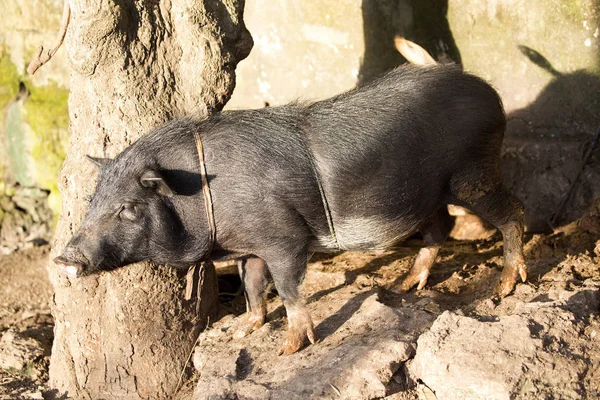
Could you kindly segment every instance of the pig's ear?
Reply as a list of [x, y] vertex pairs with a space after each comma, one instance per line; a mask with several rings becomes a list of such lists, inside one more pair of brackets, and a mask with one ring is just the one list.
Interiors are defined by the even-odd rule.
[[106, 158], [103, 158], [93, 157], [89, 155], [86, 155], [87, 159], [93, 163], [93, 164], [99, 168], [101, 168], [111, 159]]
[[158, 194], [168, 197], [174, 197], [174, 192], [167, 184], [160, 173], [154, 170], [148, 170], [140, 177], [140, 182], [142, 186], [155, 189]]

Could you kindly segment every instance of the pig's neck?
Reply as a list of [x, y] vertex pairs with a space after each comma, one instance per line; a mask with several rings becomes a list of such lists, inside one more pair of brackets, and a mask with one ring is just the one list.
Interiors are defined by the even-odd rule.
[[186, 262], [193, 263], [205, 260], [211, 254], [210, 234], [206, 227], [208, 226], [207, 218], [204, 206], [204, 199], [201, 193], [200, 195], [184, 196], [175, 196], [173, 204], [177, 213], [183, 224], [185, 231], [182, 236], [181, 251], [181, 256]]

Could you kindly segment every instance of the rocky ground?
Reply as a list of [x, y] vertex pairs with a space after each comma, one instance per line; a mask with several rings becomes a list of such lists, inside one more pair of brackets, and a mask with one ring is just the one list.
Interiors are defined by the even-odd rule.
[[[389, 290], [408, 269], [418, 249], [418, 240], [392, 251], [315, 256], [310, 264], [305, 289], [319, 341], [291, 356], [276, 356], [284, 335], [286, 321], [281, 302], [274, 293], [269, 296], [269, 323], [249, 337], [236, 341], [231, 338], [244, 307], [244, 299], [239, 293], [239, 281], [228, 268], [221, 269], [222, 317], [200, 336], [192, 361], [196, 372], [183, 386], [179, 399], [436, 399], [565, 399], [598, 398], [600, 393], [600, 209], [600, 203], [584, 217], [547, 235], [526, 235], [526, 254], [529, 267], [529, 282], [519, 285], [514, 294], [504, 299], [495, 298], [494, 287], [500, 276], [502, 261], [502, 243], [498, 234], [479, 241], [449, 241], [443, 251], [426, 288], [418, 293], [398, 294]], [[52, 320], [48, 308], [51, 291], [46, 275], [47, 246], [19, 252], [0, 258], [0, 399], [44, 398], [52, 336]]]
[[48, 244], [52, 235], [52, 212], [48, 205], [48, 191], [33, 187], [27, 187], [4, 185], [0, 191], [0, 255], [7, 255], [19, 250], [25, 250]]
[[193, 392], [189, 390], [186, 397], [197, 399], [435, 399], [575, 399], [600, 397], [600, 210], [597, 206], [582, 219], [557, 230], [552, 235], [527, 235], [526, 254], [529, 266], [529, 282], [519, 285], [513, 295], [501, 300], [494, 295], [494, 287], [500, 276], [502, 247], [499, 235], [477, 242], [450, 241], [442, 253], [425, 290], [401, 295], [388, 290], [408, 269], [418, 248], [407, 247], [384, 253], [346, 253], [331, 257], [317, 257], [310, 265], [305, 287], [319, 342], [291, 356], [276, 356], [283, 339], [285, 326], [283, 307], [276, 296], [270, 302], [269, 323], [245, 339], [234, 341], [231, 335], [240, 319], [233, 316], [243, 310], [243, 298], [229, 303], [230, 313], [201, 335], [193, 358], [198, 382]]

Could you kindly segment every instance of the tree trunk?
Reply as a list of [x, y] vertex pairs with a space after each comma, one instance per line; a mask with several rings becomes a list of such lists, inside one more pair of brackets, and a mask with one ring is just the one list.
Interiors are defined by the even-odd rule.
[[[63, 197], [63, 211], [58, 222], [51, 259], [60, 252], [83, 218], [86, 210], [85, 198], [94, 192], [96, 175], [94, 167], [84, 159], [86, 154], [112, 158], [146, 132], [172, 118], [188, 114], [205, 115], [220, 109], [229, 98], [235, 85], [235, 67], [251, 50], [252, 40], [241, 19], [245, 0], [164, 0], [126, 1], [70, 0], [71, 19], [65, 43], [71, 66], [71, 89], [69, 104], [71, 137], [70, 148], [59, 178], [59, 184]], [[206, 326], [210, 314], [216, 307], [216, 281], [214, 269], [206, 267], [196, 274], [194, 296], [189, 300], [184, 299], [185, 275], [170, 268], [141, 263], [98, 275], [73, 280], [59, 274], [55, 265], [50, 262], [49, 275], [55, 291], [52, 308], [56, 326], [50, 366], [50, 385], [57, 395], [81, 398], [168, 398], [176, 389], [199, 331]]]

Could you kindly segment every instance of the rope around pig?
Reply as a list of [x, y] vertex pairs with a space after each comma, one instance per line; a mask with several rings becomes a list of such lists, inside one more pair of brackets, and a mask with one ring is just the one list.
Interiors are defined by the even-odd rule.
[[[200, 172], [202, 183], [202, 188], [204, 199], [205, 207], [210, 233], [208, 251], [206, 257], [212, 252], [216, 239], [216, 225], [214, 217], [213, 202], [207, 176], [205, 157], [201, 138], [198, 132], [194, 132], [194, 137], [200, 164]], [[317, 182], [330, 232], [330, 234], [338, 249], [341, 249], [334, 227], [330, 210], [322, 185], [319, 175], [313, 160], [311, 159], [311, 165]]]
[[207, 256], [212, 252], [216, 238], [216, 226], [214, 217], [213, 204], [212, 198], [208, 182], [206, 168], [204, 152], [202, 142], [198, 132], [194, 132], [194, 136], [200, 164], [200, 172], [202, 183], [202, 188], [204, 199], [206, 213], [210, 232]]
[[310, 160], [311, 166], [318, 186], [328, 225], [331, 237], [337, 247], [337, 251], [342, 249], [339, 242], [336, 234], [330, 209], [321, 181], [320, 177], [313, 159], [311, 155]]

